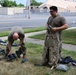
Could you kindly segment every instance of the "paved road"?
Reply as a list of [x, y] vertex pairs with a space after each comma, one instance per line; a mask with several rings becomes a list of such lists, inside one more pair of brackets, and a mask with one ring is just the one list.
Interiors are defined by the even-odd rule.
[[[18, 15], [10, 16], [4, 15], [0, 15], [0, 31], [8, 30], [12, 28], [10, 27], [17, 26], [21, 26], [23, 28], [31, 28], [36, 27], [45, 26], [46, 23], [49, 16], [48, 14], [31, 14], [31, 18], [30, 19], [26, 19], [28, 18], [24, 16], [26, 15]], [[66, 18], [68, 23], [70, 27], [76, 27], [76, 16], [68, 16], [64, 17]]]

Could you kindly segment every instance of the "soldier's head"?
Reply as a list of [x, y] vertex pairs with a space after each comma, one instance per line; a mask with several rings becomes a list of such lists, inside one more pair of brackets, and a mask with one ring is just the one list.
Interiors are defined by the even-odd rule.
[[56, 6], [52, 6], [48, 9], [50, 9], [50, 13], [52, 16], [56, 16], [57, 12], [58, 12], [58, 8]]
[[13, 35], [13, 39], [16, 40], [19, 38], [18, 32], [17, 34], [16, 31]]

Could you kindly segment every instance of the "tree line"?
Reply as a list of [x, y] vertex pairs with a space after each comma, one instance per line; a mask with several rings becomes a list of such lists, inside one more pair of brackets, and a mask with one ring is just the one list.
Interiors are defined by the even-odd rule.
[[[21, 3], [19, 4], [16, 3], [16, 0], [12, 1], [8, 0], [0, 0], [0, 3], [2, 7], [24, 7], [24, 4]], [[36, 0], [30, 0], [30, 5], [33, 6], [38, 6], [42, 4], [41, 2], [37, 2]]]

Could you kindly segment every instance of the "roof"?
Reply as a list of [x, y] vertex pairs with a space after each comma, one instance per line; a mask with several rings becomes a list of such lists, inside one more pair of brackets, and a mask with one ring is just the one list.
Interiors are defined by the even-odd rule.
[[51, 6], [56, 6], [60, 8], [67, 9], [69, 7], [75, 7], [76, 9], [76, 2], [72, 1], [68, 1], [60, 0], [47, 0], [46, 2], [39, 6], [40, 7], [44, 7], [45, 6], [49, 8]]

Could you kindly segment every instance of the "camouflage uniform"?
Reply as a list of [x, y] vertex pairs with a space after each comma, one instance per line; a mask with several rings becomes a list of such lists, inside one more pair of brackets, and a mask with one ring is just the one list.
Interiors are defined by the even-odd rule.
[[[17, 32], [19, 36], [19, 39], [22, 40], [25, 36], [23, 31], [21, 27], [17, 26], [14, 27], [13, 26], [8, 36], [8, 41], [11, 42], [11, 46], [12, 45], [14, 41], [13, 36], [14, 33]], [[25, 56], [26, 52], [25, 41], [23, 41], [22, 45], [21, 43], [22, 52]], [[9, 50], [8, 45], [6, 48], [6, 54], [8, 54]]]
[[[61, 31], [53, 32], [52, 33], [51, 29], [49, 29], [51, 30], [47, 29], [46, 34], [44, 45], [43, 58], [43, 62], [48, 62], [48, 65], [49, 63], [52, 67], [52, 65], [56, 66], [61, 56], [62, 43], [61, 38]], [[47, 25], [51, 25], [53, 27], [59, 27], [65, 24], [66, 24], [66, 22], [65, 18], [60, 16], [61, 15], [58, 15], [55, 17], [50, 16], [47, 22]]]

